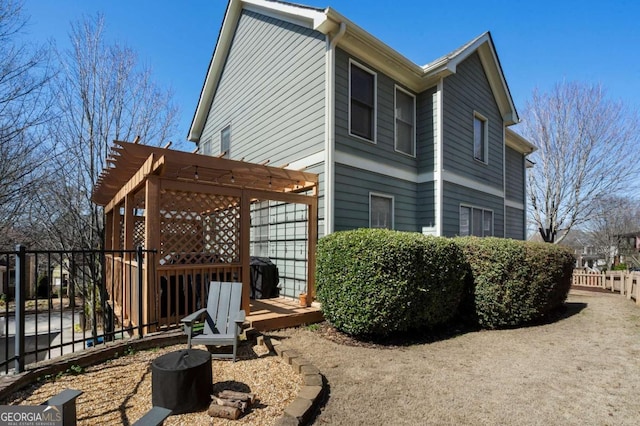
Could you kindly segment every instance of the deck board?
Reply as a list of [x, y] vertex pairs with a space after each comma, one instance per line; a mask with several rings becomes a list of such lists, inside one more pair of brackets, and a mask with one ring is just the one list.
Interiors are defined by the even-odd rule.
[[251, 300], [250, 309], [250, 314], [246, 317], [251, 327], [260, 331], [266, 331], [284, 328], [293, 327], [320, 322], [324, 319], [319, 305], [315, 304], [309, 307], [301, 307], [297, 300], [280, 297], [271, 299]]

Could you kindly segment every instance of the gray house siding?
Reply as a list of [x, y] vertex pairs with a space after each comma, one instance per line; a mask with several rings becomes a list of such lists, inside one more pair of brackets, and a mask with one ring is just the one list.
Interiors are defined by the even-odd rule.
[[255, 162], [270, 160], [272, 165], [287, 163], [306, 157], [323, 149], [324, 140], [325, 54], [325, 37], [321, 33], [249, 11], [242, 12], [200, 140], [201, 145], [211, 144], [211, 152], [204, 152], [216, 155], [220, 152], [220, 131], [231, 124], [231, 158]]
[[499, 237], [504, 237], [504, 202], [502, 198], [494, 196], [475, 190], [444, 181], [443, 210], [443, 236], [453, 237], [459, 235], [460, 225], [460, 206], [462, 205], [484, 209], [493, 211], [494, 225], [493, 223], [494, 236]]
[[524, 211], [522, 210], [509, 207], [506, 207], [505, 212], [505, 237], [509, 238], [522, 240], [526, 238], [525, 231], [524, 215]]
[[422, 227], [431, 227], [435, 226], [435, 198], [434, 181], [427, 182], [418, 184], [417, 189], [418, 200], [417, 203], [417, 222], [420, 232]]
[[437, 120], [437, 88], [433, 87], [419, 94], [416, 101], [417, 105], [417, 157], [419, 173], [434, 171], [435, 137], [438, 125]]
[[[500, 189], [503, 189], [503, 150], [504, 146], [503, 127], [503, 122], [492, 91], [477, 53], [475, 53], [457, 66], [456, 74], [446, 77], [443, 82], [443, 165], [444, 169], [453, 173], [477, 180]], [[485, 117], [488, 121], [488, 162], [485, 164], [474, 159], [473, 144], [473, 125], [474, 111]]]
[[344, 165], [336, 164], [335, 171], [336, 192], [335, 197], [335, 231], [347, 230], [365, 227], [369, 227], [369, 198], [370, 192], [394, 197], [394, 229], [404, 231], [418, 231], [416, 223], [416, 202], [417, 184]]
[[[335, 62], [336, 68], [335, 83], [336, 87], [335, 102], [335, 128], [336, 150], [357, 156], [364, 159], [378, 162], [382, 161], [387, 165], [401, 168], [408, 171], [416, 172], [417, 163], [415, 158], [399, 152], [395, 151], [394, 125], [395, 120], [394, 109], [394, 94], [396, 82], [384, 74], [355, 57], [351, 56], [341, 49], [337, 49]], [[349, 61], [350, 57], [359, 64], [375, 72], [377, 76], [377, 84], [376, 88], [377, 98], [376, 143], [349, 135]], [[416, 94], [407, 90], [408, 93]]]
[[509, 147], [506, 147], [505, 158], [505, 170], [506, 178], [505, 182], [506, 198], [521, 203], [525, 204], [525, 160], [524, 155]]

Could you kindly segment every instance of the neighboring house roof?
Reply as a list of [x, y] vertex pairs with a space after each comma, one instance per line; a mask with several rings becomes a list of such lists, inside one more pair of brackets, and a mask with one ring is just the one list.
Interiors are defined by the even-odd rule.
[[457, 49], [423, 66], [417, 65], [330, 7], [325, 10], [281, 1], [265, 0], [230, 0], [226, 12], [187, 139], [197, 142], [202, 134], [207, 116], [236, 28], [242, 10], [246, 9], [319, 31], [324, 34], [334, 36], [342, 26], [345, 32], [338, 42], [339, 47], [363, 60], [415, 92], [420, 92], [434, 85], [442, 78], [456, 73], [456, 66], [475, 52], [479, 55], [505, 125], [511, 125], [519, 122], [519, 118], [499, 61], [492, 38], [489, 32], [484, 33]]

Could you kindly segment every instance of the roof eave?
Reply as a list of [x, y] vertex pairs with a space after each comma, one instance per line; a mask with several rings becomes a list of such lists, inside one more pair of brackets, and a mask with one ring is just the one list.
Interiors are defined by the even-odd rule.
[[530, 142], [525, 138], [519, 134], [508, 128], [505, 128], [505, 141], [506, 145], [515, 150], [523, 154], [528, 155], [537, 150], [537, 147]]

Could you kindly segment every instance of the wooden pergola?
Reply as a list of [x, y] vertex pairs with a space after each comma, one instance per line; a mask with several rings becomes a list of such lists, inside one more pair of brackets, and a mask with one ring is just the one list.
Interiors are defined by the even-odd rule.
[[[251, 204], [257, 201], [274, 201], [307, 206], [307, 286], [308, 304], [314, 297], [315, 248], [317, 241], [317, 175], [305, 172], [119, 141], [114, 141], [108, 163], [93, 191], [92, 200], [105, 208], [105, 249], [114, 251], [114, 255], [107, 264], [107, 282], [116, 282], [109, 291], [116, 315], [126, 323], [133, 324], [139, 316], [137, 305], [141, 306], [143, 323], [171, 326], [178, 323], [181, 317], [201, 307], [210, 280], [243, 282], [242, 308], [249, 314], [250, 308], [250, 248]], [[142, 294], [137, 294], [136, 286], [131, 285], [134, 273], [128, 272], [139, 267], [132, 255], [118, 255], [116, 250], [133, 250], [138, 246], [158, 251], [144, 263]]]

